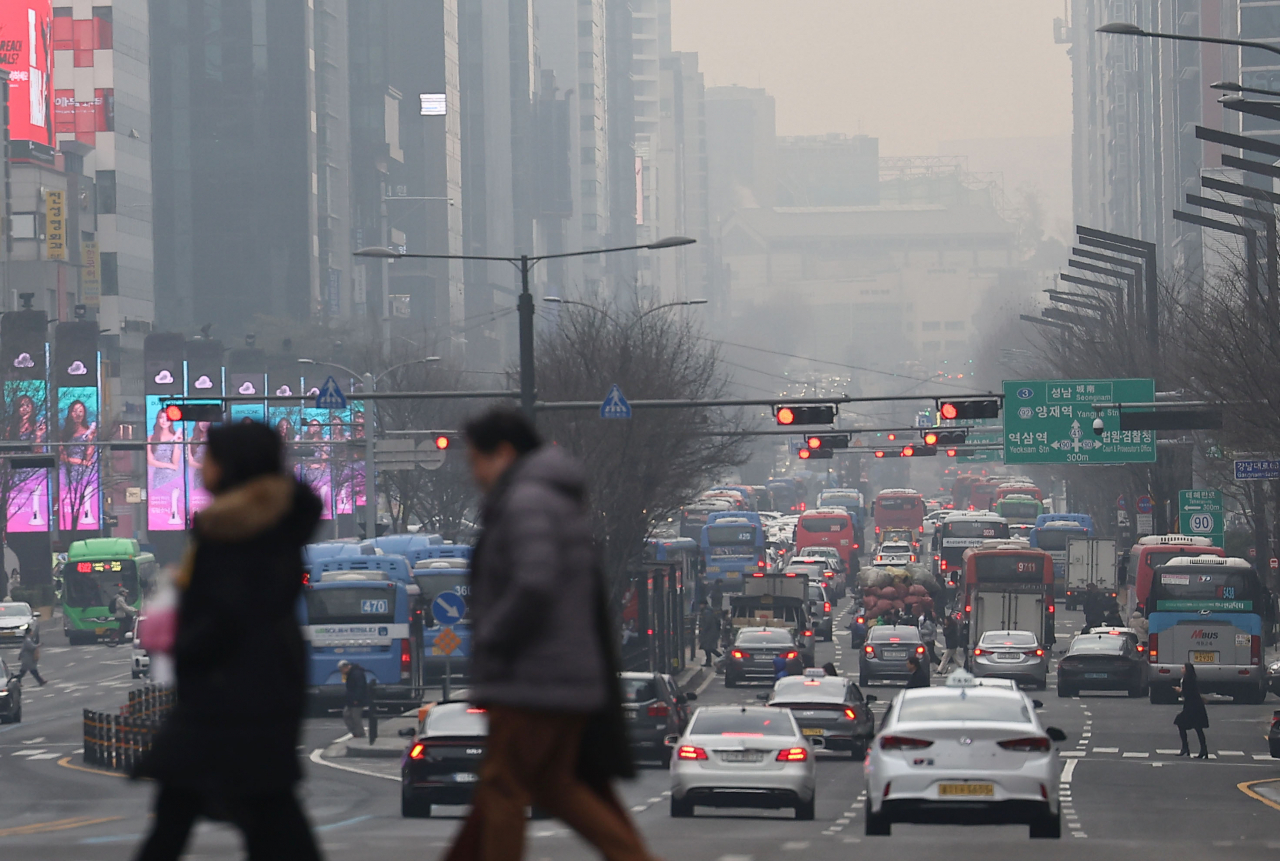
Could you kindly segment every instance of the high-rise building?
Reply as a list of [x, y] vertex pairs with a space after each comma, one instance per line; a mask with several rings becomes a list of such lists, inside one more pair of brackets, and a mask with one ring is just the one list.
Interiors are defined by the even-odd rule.
[[738, 208], [772, 206], [775, 198], [777, 149], [774, 99], [765, 90], [735, 86], [707, 88], [706, 93], [706, 125], [709, 197], [713, 223], [720, 223]]

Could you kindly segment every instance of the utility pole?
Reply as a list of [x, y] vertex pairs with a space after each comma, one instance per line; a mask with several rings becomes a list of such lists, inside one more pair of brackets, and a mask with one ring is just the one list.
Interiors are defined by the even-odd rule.
[[519, 259], [519, 265], [521, 277], [521, 292], [517, 301], [518, 315], [521, 409], [530, 422], [535, 422], [534, 407], [536, 395], [533, 336], [534, 304], [529, 285], [529, 277], [532, 264], [527, 254], [522, 254]]
[[[365, 467], [365, 511], [366, 539], [376, 538], [377, 498], [374, 422], [374, 402], [367, 399], [364, 403]], [[362, 386], [367, 394], [373, 394], [376, 381], [371, 373], [366, 372], [362, 376]]]

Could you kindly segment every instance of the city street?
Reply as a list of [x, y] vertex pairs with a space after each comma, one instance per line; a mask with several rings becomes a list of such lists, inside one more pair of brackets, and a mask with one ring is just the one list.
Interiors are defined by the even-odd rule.
[[[841, 754], [819, 754], [817, 819], [813, 822], [795, 822], [790, 812], [700, 810], [693, 820], [669, 818], [666, 769], [649, 766], [621, 791], [658, 856], [705, 861], [786, 858], [845, 858], [866, 842], [875, 852], [946, 852], [951, 859], [1021, 857], [1030, 850], [1046, 858], [1122, 858], [1136, 851], [1165, 859], [1197, 858], [1226, 849], [1231, 858], [1273, 857], [1280, 844], [1280, 764], [1266, 754], [1265, 730], [1275, 699], [1260, 706], [1235, 705], [1223, 698], [1210, 698], [1209, 762], [1174, 758], [1179, 741], [1171, 720], [1177, 709], [1109, 693], [1059, 700], [1051, 677], [1042, 714], [1046, 724], [1064, 729], [1062, 789], [1066, 827], [1061, 840], [1029, 842], [1026, 827], [895, 826], [891, 837], [864, 838], [862, 766]], [[50, 681], [46, 688], [27, 685], [24, 723], [0, 727], [0, 779], [8, 789], [0, 799], [0, 853], [27, 859], [122, 859], [130, 857], [147, 822], [151, 788], [83, 766], [80, 750], [82, 707], [111, 708], [124, 701], [131, 686], [125, 649], [61, 646], [61, 633], [46, 632], [42, 670]], [[308, 758], [305, 800], [329, 858], [434, 857], [444, 850], [464, 808], [438, 808], [435, 819], [404, 820], [399, 814], [398, 766], [393, 760], [347, 760], [325, 764], [317, 752], [346, 732], [336, 717], [308, 720], [302, 751]], [[529, 823], [529, 859], [586, 859], [594, 856], [557, 821]], [[238, 838], [228, 827], [205, 823], [195, 835], [189, 858], [225, 858], [237, 851]], [[765, 687], [728, 690], [713, 676], [699, 693], [699, 704], [754, 703]], [[843, 636], [840, 643], [819, 645], [818, 662], [834, 660], [843, 672], [857, 667]], [[1082, 620], [1079, 613], [1060, 612], [1059, 647]], [[867, 692], [891, 698], [894, 689], [874, 686]]]

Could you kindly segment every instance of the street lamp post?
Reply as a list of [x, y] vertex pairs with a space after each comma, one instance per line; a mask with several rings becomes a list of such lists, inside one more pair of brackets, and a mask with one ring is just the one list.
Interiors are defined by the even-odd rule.
[[[566, 305], [573, 305], [586, 308], [601, 314], [609, 319], [616, 325], [621, 326], [622, 324], [607, 312], [600, 308], [581, 301], [565, 299], [557, 296], [545, 296], [544, 302]], [[692, 299], [665, 303], [651, 308], [638, 316], [634, 322], [638, 322], [653, 313], [667, 308], [687, 306], [696, 306], [708, 304], [708, 299]]]
[[1249, 93], [1268, 96], [1280, 97], [1280, 91], [1246, 86], [1235, 82], [1221, 81], [1209, 85], [1211, 89], [1234, 93]]
[[1188, 35], [1147, 31], [1136, 25], [1125, 22], [1112, 22], [1097, 28], [1097, 32], [1116, 35], [1126, 35], [1180, 41], [1220, 44], [1262, 50], [1280, 55], [1280, 47], [1258, 41], [1217, 37]]
[[408, 259], [446, 259], [506, 262], [511, 264], [520, 272], [521, 290], [518, 298], [520, 381], [521, 409], [532, 422], [536, 395], [533, 335], [534, 303], [529, 287], [529, 275], [535, 265], [544, 260], [586, 256], [635, 250], [659, 250], [694, 244], [696, 239], [674, 235], [646, 244], [531, 256], [527, 254], [508, 256], [403, 253], [385, 247], [367, 247], [354, 252], [355, 256], [385, 260]]
[[[365, 526], [367, 539], [376, 538], [377, 491], [376, 478], [375, 445], [372, 402], [366, 400], [364, 429], [365, 445]], [[335, 368], [362, 380], [362, 388], [365, 393], [374, 394], [377, 382], [393, 371], [410, 365], [437, 361], [441, 358], [433, 356], [405, 362], [387, 369], [376, 377], [368, 372], [361, 374], [351, 369], [336, 363], [303, 358], [298, 359], [299, 364], [318, 365]]]

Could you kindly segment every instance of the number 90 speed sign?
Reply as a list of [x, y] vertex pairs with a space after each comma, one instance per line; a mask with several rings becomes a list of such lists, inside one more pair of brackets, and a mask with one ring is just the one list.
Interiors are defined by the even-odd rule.
[[1215, 532], [1215, 516], [1211, 513], [1200, 512], [1191, 514], [1189, 518], [1189, 526], [1191, 531], [1198, 534], [1209, 534]]

